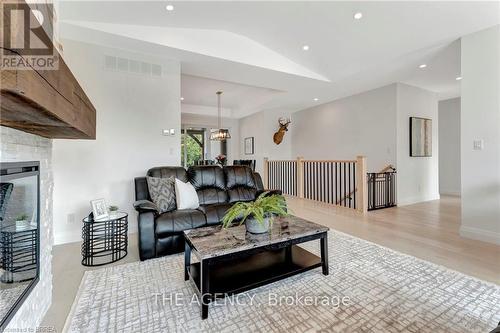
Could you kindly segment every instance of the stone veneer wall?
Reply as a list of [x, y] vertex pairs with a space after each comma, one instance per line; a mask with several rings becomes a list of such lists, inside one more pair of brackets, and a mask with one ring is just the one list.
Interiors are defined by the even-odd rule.
[[27, 161], [40, 161], [40, 266], [40, 280], [8, 325], [7, 330], [17, 331], [20, 329], [33, 329], [39, 326], [46, 312], [50, 306], [52, 297], [52, 271], [51, 267], [52, 257], [53, 231], [53, 210], [52, 206], [53, 190], [52, 159], [52, 140], [48, 139], [9, 128], [0, 126], [0, 160], [4, 162]]

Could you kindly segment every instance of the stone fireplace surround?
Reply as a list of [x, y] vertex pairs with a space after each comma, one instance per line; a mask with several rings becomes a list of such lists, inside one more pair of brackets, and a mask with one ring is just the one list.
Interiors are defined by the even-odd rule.
[[52, 162], [52, 140], [13, 129], [2, 126], [0, 126], [0, 161], [5, 162], [34, 161], [40, 161], [40, 279], [38, 283], [7, 326], [7, 330], [33, 329], [39, 326], [46, 312], [51, 305], [52, 293], [52, 271], [51, 267], [52, 259], [53, 231], [53, 185]]

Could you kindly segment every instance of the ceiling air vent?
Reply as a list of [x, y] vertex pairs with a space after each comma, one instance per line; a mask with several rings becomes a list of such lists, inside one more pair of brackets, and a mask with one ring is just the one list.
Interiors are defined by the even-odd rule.
[[162, 77], [162, 69], [161, 65], [143, 62], [136, 60], [106, 55], [104, 63], [104, 67], [106, 70], [123, 72], [127, 72], [149, 76]]

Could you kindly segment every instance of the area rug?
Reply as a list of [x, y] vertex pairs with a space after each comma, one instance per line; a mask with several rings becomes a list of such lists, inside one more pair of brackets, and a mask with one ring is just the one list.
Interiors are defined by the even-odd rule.
[[23, 292], [27, 289], [29, 282], [24, 282], [26, 283], [22, 283], [8, 284], [6, 283], [1, 286], [0, 291], [0, 318], [3, 318], [19, 298]]
[[[185, 282], [183, 276], [183, 255], [177, 255], [86, 272], [65, 327], [65, 331], [74, 332], [433, 332], [490, 332], [500, 321], [500, 286], [482, 281], [442, 267], [339, 232], [329, 231], [329, 276], [322, 275], [320, 268], [241, 294], [238, 299], [227, 298], [209, 306], [209, 318], [201, 321], [199, 304], [191, 282]], [[302, 246], [317, 254], [319, 250], [319, 242], [311, 242]]]

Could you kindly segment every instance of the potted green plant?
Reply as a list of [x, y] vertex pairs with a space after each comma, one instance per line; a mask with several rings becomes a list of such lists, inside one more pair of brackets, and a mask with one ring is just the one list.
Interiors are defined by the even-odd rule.
[[281, 195], [268, 195], [270, 192], [263, 192], [255, 201], [245, 202], [239, 202], [235, 204], [228, 210], [223, 218], [222, 223], [223, 227], [227, 228], [232, 225], [234, 221], [240, 225], [244, 223], [248, 232], [257, 234], [268, 232], [275, 216], [284, 216], [288, 215], [287, 211], [285, 198]]
[[118, 211], [119, 207], [114, 205], [112, 205], [108, 207], [110, 215], [111, 216], [115, 216]]
[[16, 226], [20, 227], [21, 226], [27, 225], [28, 223], [29, 216], [25, 213], [19, 215], [15, 218], [16, 224]]

